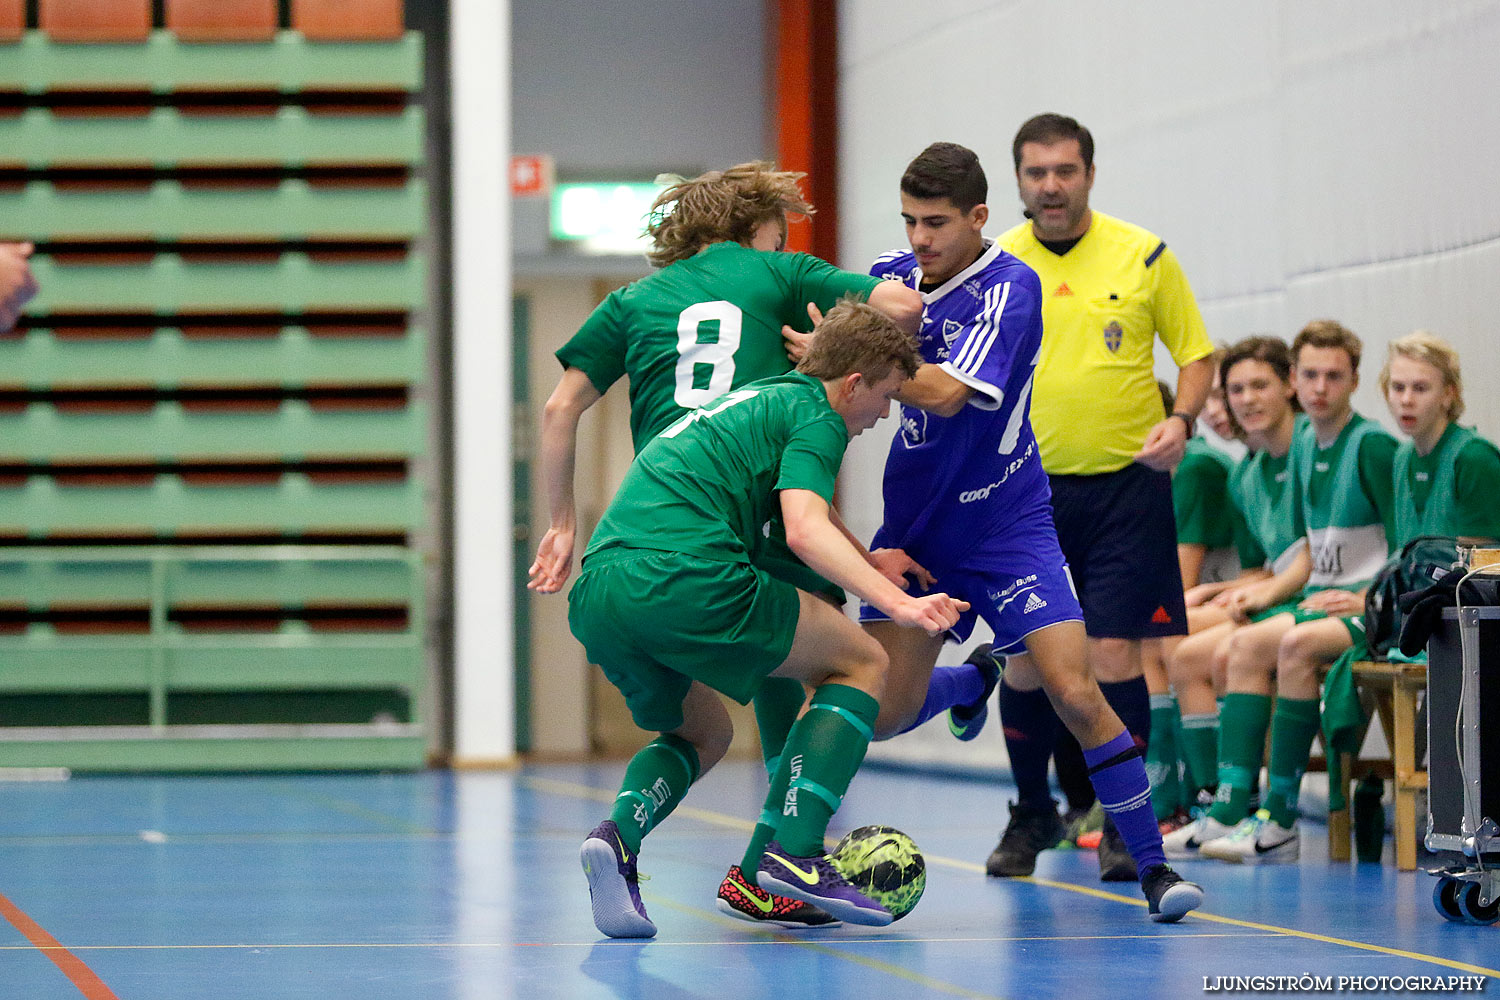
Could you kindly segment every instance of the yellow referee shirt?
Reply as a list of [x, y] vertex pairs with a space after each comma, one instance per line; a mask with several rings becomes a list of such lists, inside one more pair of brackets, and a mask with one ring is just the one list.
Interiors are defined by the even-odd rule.
[[1043, 343], [1034, 383], [1031, 416], [1045, 470], [1051, 474], [1103, 474], [1127, 467], [1153, 425], [1165, 417], [1153, 369], [1154, 339], [1159, 336], [1180, 368], [1212, 353], [1213, 349], [1190, 287], [1174, 255], [1159, 238], [1144, 229], [1093, 210], [1089, 230], [1064, 256], [1055, 255], [1037, 240], [1029, 220], [1003, 234], [998, 243], [1038, 272], [1042, 288]]

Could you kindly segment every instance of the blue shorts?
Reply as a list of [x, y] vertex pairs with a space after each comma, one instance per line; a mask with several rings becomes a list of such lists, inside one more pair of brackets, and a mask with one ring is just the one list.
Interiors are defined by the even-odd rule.
[[[972, 605], [946, 635], [952, 642], [966, 642], [977, 619], [982, 618], [995, 634], [993, 649], [1006, 654], [1025, 652], [1024, 637], [1038, 629], [1066, 621], [1083, 621], [1083, 614], [1053, 528], [1050, 510], [1042, 503], [1004, 531], [976, 541], [975, 545], [961, 552], [945, 553], [905, 550], [938, 579], [934, 591], [945, 592]], [[884, 613], [862, 602], [860, 613], [861, 622], [890, 620]], [[910, 593], [923, 593], [919, 589], [907, 588]], [[874, 545], [882, 543], [878, 534]]]
[[1177, 553], [1170, 475], [1134, 462], [1118, 472], [1099, 475], [1050, 477], [1053, 509], [1058, 538], [1077, 585], [1089, 636], [1100, 638], [1145, 639], [1187, 634], [1186, 614]]

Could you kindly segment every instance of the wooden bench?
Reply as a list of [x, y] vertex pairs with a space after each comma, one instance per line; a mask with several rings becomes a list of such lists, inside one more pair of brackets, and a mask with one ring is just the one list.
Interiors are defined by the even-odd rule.
[[[1428, 774], [1416, 759], [1416, 710], [1418, 694], [1426, 688], [1427, 665], [1378, 661], [1361, 661], [1353, 664], [1353, 675], [1362, 698], [1372, 701], [1389, 744], [1393, 776], [1395, 812], [1394, 823], [1395, 856], [1398, 869], [1408, 871], [1416, 869], [1418, 837], [1417, 793], [1428, 788]], [[1330, 812], [1328, 826], [1329, 860], [1346, 861], [1351, 859], [1350, 840], [1353, 784], [1361, 773], [1356, 755], [1344, 754], [1341, 761], [1346, 794], [1344, 809]]]

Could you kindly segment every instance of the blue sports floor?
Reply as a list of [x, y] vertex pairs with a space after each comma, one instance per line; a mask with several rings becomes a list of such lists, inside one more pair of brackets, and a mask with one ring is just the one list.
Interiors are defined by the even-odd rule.
[[858, 776], [831, 833], [879, 821], [907, 830], [924, 850], [930, 870], [926, 896], [910, 916], [886, 929], [844, 928], [792, 936], [729, 919], [716, 912], [713, 894], [727, 866], [737, 859], [765, 786], [757, 765], [731, 762], [712, 772], [645, 846], [643, 892], [660, 937], [647, 943], [603, 940], [593, 927], [577, 853], [584, 834], [605, 814], [622, 766], [546, 766], [505, 773], [274, 776], [78, 777], [60, 783], [0, 783], [0, 998], [7, 1000], [131, 1000], [329, 998], [380, 1000], [478, 1000], [482, 998], [660, 1000], [765, 996], [826, 998], [1023, 997], [1111, 998], [1203, 996], [1205, 976], [1500, 977], [1500, 928], [1447, 923], [1432, 909], [1432, 877], [1384, 866], [1329, 864], [1321, 826], [1307, 826], [1300, 865], [1242, 869], [1206, 860], [1180, 866], [1208, 890], [1204, 911], [1174, 926], [1150, 924], [1135, 886], [1099, 883], [1093, 853], [1046, 851], [1034, 879], [986, 880], [981, 866], [1005, 820], [1006, 786], [868, 769]]

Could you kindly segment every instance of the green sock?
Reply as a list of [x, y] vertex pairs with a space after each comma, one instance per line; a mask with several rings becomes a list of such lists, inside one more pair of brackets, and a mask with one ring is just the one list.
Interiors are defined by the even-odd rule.
[[1218, 713], [1181, 715], [1181, 735], [1183, 756], [1187, 763], [1188, 783], [1193, 789], [1210, 788], [1217, 784], [1217, 750], [1220, 727]]
[[[785, 778], [778, 784], [777, 772], [786, 741], [807, 697], [802, 682], [787, 678], [767, 678], [753, 701], [764, 761], [771, 784], [768, 800], [780, 801], [785, 796]], [[752, 880], [766, 844], [775, 837], [779, 813], [763, 809], [740, 863], [742, 870]]]
[[1165, 819], [1176, 810], [1179, 798], [1178, 751], [1177, 737], [1178, 721], [1178, 707], [1175, 697], [1169, 693], [1150, 695], [1150, 735], [1145, 764], [1150, 785], [1153, 811], [1158, 821]]
[[1313, 740], [1320, 728], [1319, 702], [1315, 699], [1293, 699], [1278, 697], [1275, 702], [1271, 731], [1269, 766], [1269, 788], [1263, 804], [1273, 821], [1287, 828], [1298, 818], [1297, 804], [1301, 779], [1307, 768]]
[[769, 775], [774, 775], [775, 763], [780, 758], [788, 736], [806, 700], [806, 692], [801, 682], [790, 678], [767, 678], [754, 697], [753, 703], [764, 761]]
[[700, 763], [697, 752], [691, 743], [675, 735], [664, 733], [635, 754], [627, 766], [624, 778], [609, 818], [617, 824], [624, 847], [635, 853], [639, 852], [642, 839], [676, 807], [700, 773]]
[[1221, 719], [1219, 755], [1219, 785], [1211, 814], [1216, 821], [1228, 825], [1236, 824], [1247, 817], [1250, 790], [1264, 755], [1265, 741], [1272, 710], [1271, 696], [1231, 692], [1224, 697]]
[[780, 757], [766, 759], [766, 765], [771, 772], [769, 789], [766, 801], [740, 863], [741, 870], [752, 880], [759, 866], [759, 861], [767, 843], [776, 837], [777, 829], [780, 819], [780, 812], [769, 805], [773, 802], [780, 802], [784, 799], [787, 787], [788, 772], [779, 767]]
[[864, 757], [880, 707], [874, 698], [856, 688], [839, 684], [825, 684], [815, 692], [808, 710], [795, 724], [787, 740], [771, 795], [776, 795], [778, 782], [786, 789], [780, 798], [767, 797], [767, 810], [781, 813], [775, 834], [782, 847], [796, 857], [823, 854], [826, 828]]

